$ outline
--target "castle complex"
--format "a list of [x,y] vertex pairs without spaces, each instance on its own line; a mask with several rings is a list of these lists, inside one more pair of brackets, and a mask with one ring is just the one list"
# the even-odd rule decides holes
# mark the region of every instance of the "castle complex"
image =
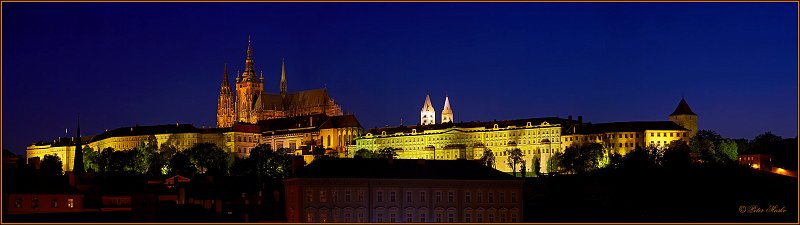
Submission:
[[318,146],[351,158],[358,150],[365,149],[373,152],[386,148],[395,148],[399,159],[473,160],[480,159],[486,152],[495,155],[496,169],[510,173],[513,169],[506,165],[507,150],[520,149],[526,162],[533,162],[535,157],[541,160],[541,172],[548,172],[548,162],[551,156],[574,144],[599,143],[609,152],[625,154],[638,147],[664,147],[676,140],[687,141],[697,133],[697,116],[682,98],[675,111],[668,116],[668,121],[646,121],[599,123],[584,123],[581,115],[575,120],[570,116],[566,118],[550,117],[478,122],[455,122],[449,96],[446,96],[438,125],[436,119],[437,113],[429,95],[425,96],[418,125],[376,128],[365,131],[354,115],[343,115],[341,107],[329,96],[326,89],[307,90],[289,93],[287,89],[285,63],[282,63],[279,93],[265,93],[263,73],[256,77],[251,43],[248,39],[245,69],[235,77],[235,90],[230,86],[227,65],[223,71],[217,110],[217,128],[200,128],[187,124],[124,127],[91,136],[72,138],[59,138],[49,142],[37,142],[27,148],[27,158],[43,157],[49,154],[58,155],[64,163],[64,171],[72,171],[81,154],[76,152],[83,148],[89,148],[98,151],[108,148],[119,150],[132,149],[142,144],[154,141],[160,145],[172,145],[180,150],[187,149],[198,143],[213,143],[226,151],[239,157],[248,157],[251,149],[260,144],[269,144],[273,149],[288,148],[301,155],[306,153],[298,150]]

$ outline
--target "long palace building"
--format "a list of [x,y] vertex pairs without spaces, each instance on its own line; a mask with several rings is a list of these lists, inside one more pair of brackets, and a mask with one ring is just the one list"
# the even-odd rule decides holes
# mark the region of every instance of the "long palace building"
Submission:
[[682,98],[677,108],[669,117],[669,121],[646,121],[591,124],[583,122],[581,117],[574,121],[571,116],[565,119],[556,117],[534,118],[498,121],[470,122],[454,123],[449,97],[446,98],[442,116],[442,123],[435,125],[435,110],[430,101],[430,97],[426,96],[421,113],[420,125],[377,128],[368,130],[365,135],[355,140],[355,145],[349,146],[350,157],[360,149],[375,151],[385,148],[395,148],[399,159],[428,159],[447,160],[464,159],[471,160],[480,159],[487,148],[495,155],[496,169],[511,173],[511,168],[506,165],[506,151],[517,147],[523,152],[525,161],[531,162],[535,156],[541,159],[541,172],[547,172],[547,162],[554,153],[563,151],[572,144],[585,143],[601,143],[609,151],[625,154],[637,147],[655,146],[662,147],[675,140],[687,141],[697,132],[697,116]]

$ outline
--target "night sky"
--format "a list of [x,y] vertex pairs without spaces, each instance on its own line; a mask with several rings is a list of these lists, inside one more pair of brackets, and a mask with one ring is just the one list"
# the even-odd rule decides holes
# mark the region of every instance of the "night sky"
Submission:
[[713,130],[728,138],[751,138],[768,130],[784,137],[797,137],[798,111],[797,4],[788,3],[3,3],[2,84],[2,146],[18,154],[35,141],[52,140],[60,136],[74,135],[77,113],[81,115],[82,135],[92,135],[123,126],[187,123],[215,127],[217,102],[224,63],[228,63],[232,80],[236,71],[243,70],[248,34],[252,40],[256,70],[264,70],[266,91],[278,93],[281,57],[286,57],[288,90],[295,91],[325,87],[346,112],[353,112],[366,129],[384,125],[417,124],[426,92],[430,93],[439,119],[446,92],[450,98],[456,121],[470,121],[577,115],[590,122],[666,120],[683,96],[699,117],[699,128]]

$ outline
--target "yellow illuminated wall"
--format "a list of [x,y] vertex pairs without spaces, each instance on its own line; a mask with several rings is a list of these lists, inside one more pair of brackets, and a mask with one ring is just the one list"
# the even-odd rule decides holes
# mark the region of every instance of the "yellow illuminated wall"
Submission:
[[425,159],[454,160],[459,158],[472,160],[481,158],[485,149],[488,148],[495,155],[496,169],[506,172],[512,172],[511,168],[506,165],[507,155],[504,151],[518,147],[524,154],[523,158],[527,164],[528,171],[532,172],[533,157],[541,157],[542,161],[541,165],[542,171],[547,171],[547,161],[552,154],[563,148],[560,139],[561,126],[557,124],[550,124],[546,122],[541,124],[530,124],[520,127],[513,126],[503,127],[495,126],[491,128],[478,127],[472,128],[461,128],[457,127],[437,130],[426,130],[422,132],[418,132],[414,129],[404,132],[390,134],[386,133],[380,133],[376,134],[368,133],[364,136],[355,139],[355,145],[349,146],[348,157],[353,157],[356,151],[363,149],[374,151],[389,147],[403,149],[397,151],[399,159]]

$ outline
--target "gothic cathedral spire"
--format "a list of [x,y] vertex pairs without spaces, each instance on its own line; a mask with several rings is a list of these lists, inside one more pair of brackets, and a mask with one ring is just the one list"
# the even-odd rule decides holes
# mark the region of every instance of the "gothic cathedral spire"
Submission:
[[233,105],[234,103],[233,98],[233,94],[229,82],[229,78],[227,70],[227,64],[225,64],[223,72],[223,81],[221,82],[220,93],[218,100],[217,125],[217,127],[228,127],[232,126],[235,117],[234,116],[235,114]]
[[280,95],[285,98],[287,93],[286,75],[285,70],[285,59],[286,58],[282,59],[282,66],[280,86]]
[[450,106],[449,100],[449,96],[446,95],[445,104],[444,102],[444,107],[441,114],[441,123],[452,123],[454,119],[453,118],[453,113]]

